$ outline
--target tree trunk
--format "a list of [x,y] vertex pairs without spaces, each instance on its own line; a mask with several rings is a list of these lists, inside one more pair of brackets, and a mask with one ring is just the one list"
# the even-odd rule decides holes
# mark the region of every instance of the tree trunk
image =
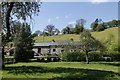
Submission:
[[2,46],[2,69],[6,68],[5,67],[4,60],[4,46]]
[[7,34],[8,39],[11,35],[10,32],[10,15],[15,2],[10,2],[10,5],[7,11],[6,18],[6,22]]
[[86,51],[86,60],[87,64],[89,64],[88,53],[88,51]]

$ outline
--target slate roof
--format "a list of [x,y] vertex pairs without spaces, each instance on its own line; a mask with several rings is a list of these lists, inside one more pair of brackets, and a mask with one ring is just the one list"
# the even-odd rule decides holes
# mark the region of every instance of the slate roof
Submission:
[[59,45],[63,45],[61,43],[57,42],[45,42],[41,43],[34,43],[34,46],[50,46]]
[[70,43],[66,42],[44,42],[40,43],[34,43],[34,47],[39,46],[47,46],[47,47],[51,46],[55,46],[68,44],[79,45],[79,42],[72,42],[74,43],[68,42]]

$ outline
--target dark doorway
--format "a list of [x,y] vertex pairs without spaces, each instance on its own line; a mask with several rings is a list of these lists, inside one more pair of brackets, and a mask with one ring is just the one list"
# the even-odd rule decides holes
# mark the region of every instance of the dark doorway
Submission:
[[38,48],[38,53],[41,53],[41,48]]

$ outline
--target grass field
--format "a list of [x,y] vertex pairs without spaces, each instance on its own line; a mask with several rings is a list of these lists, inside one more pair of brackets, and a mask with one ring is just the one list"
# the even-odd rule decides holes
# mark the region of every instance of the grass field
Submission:
[[39,78],[55,80],[60,80],[62,79],[66,80],[74,78],[79,78],[81,80],[118,80],[120,79],[120,75],[119,71],[120,63],[116,62],[92,62],[89,64],[84,63],[86,62],[50,62],[46,63],[40,62],[30,62],[28,63],[21,63],[11,64],[7,64],[5,70],[3,70],[2,74],[3,78]]

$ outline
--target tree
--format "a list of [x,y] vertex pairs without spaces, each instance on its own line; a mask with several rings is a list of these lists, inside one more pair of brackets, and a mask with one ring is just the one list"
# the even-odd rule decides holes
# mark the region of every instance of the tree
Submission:
[[28,23],[24,23],[20,25],[22,25],[22,27],[20,27],[20,29],[19,33],[16,33],[14,38],[15,50],[15,58],[17,62],[20,61],[26,61],[31,58],[32,58],[33,55],[32,52],[34,42],[33,38],[36,37],[32,35],[31,32],[30,25],[26,24]]
[[77,20],[76,21],[76,25],[78,26],[82,26],[83,28],[86,22],[86,20],[84,19],[79,19]]
[[103,24],[99,24],[96,28],[95,30],[98,31],[103,31],[105,28]]
[[118,26],[117,21],[118,20],[112,20],[112,23],[113,27],[117,27]]
[[44,36],[49,36],[48,32],[44,32],[44,30],[42,34]]
[[119,28],[120,24],[120,20],[117,21],[117,25]]
[[83,50],[85,52],[86,56],[86,62],[89,64],[88,54],[90,51],[101,50],[105,49],[104,45],[99,41],[94,38],[90,33],[91,32],[85,31],[82,33],[81,34],[81,41],[80,39],[81,47],[80,45],[81,50]]
[[120,20],[114,20],[106,22],[105,23],[108,28],[115,27],[119,27],[120,25]]
[[55,33],[55,35],[58,35],[60,33],[59,29],[56,28]]
[[107,28],[108,25],[101,20],[103,19],[99,19],[97,18],[93,23],[92,21],[91,27],[93,31],[102,31]]
[[63,28],[62,33],[63,34],[67,34],[68,33],[67,28]]
[[56,28],[55,27],[53,24],[48,24],[50,25],[47,25],[44,31],[48,33],[49,36],[51,36],[55,35],[59,33],[59,30]]
[[91,27],[93,31],[96,31],[96,27],[98,26],[98,21],[99,23],[98,18],[93,22],[91,23]]
[[84,24],[86,23],[86,20],[82,19],[78,19],[80,20],[76,20],[76,24],[74,29],[74,33],[79,34],[82,32],[83,32],[84,28]]
[[[10,37],[12,33],[11,32],[12,28],[11,30],[11,21],[13,21],[13,17],[16,17],[17,20],[24,20],[25,22],[26,18],[30,17],[28,18],[32,19],[32,14],[37,14],[39,11],[41,3],[39,2],[34,2],[30,1],[32,2],[3,2],[1,3],[2,7],[0,12],[2,12],[0,14],[3,14],[1,15],[0,16],[1,18],[0,19],[2,19],[2,23],[1,21],[2,25],[2,29],[4,33],[2,33],[2,43],[4,43],[8,42]],[[2,65],[3,63],[2,67],[4,70],[4,45],[6,44],[2,44],[2,48],[3,46],[2,51],[2,57],[3,55],[2,60]]]
[[34,32],[36,33],[34,34],[37,34],[37,36],[41,36],[42,34],[43,33],[39,30],[38,30]]
[[8,37],[9,37],[11,33],[10,28],[10,23],[13,19],[13,17],[16,17],[18,19],[26,20],[28,16],[29,17],[32,19],[32,14],[37,14],[37,12],[41,11],[39,10],[40,6],[41,3],[39,2],[34,2],[30,1],[32,2],[2,2],[1,5],[2,3],[2,7],[1,14],[2,12],[3,23],[7,31],[8,32],[6,32]]
[[78,26],[76,25],[74,29],[74,33],[79,34],[82,32],[83,32],[84,28],[82,26]]
[[65,34],[73,34],[74,32],[73,25],[70,24],[65,27],[67,28],[63,28],[62,33]]

